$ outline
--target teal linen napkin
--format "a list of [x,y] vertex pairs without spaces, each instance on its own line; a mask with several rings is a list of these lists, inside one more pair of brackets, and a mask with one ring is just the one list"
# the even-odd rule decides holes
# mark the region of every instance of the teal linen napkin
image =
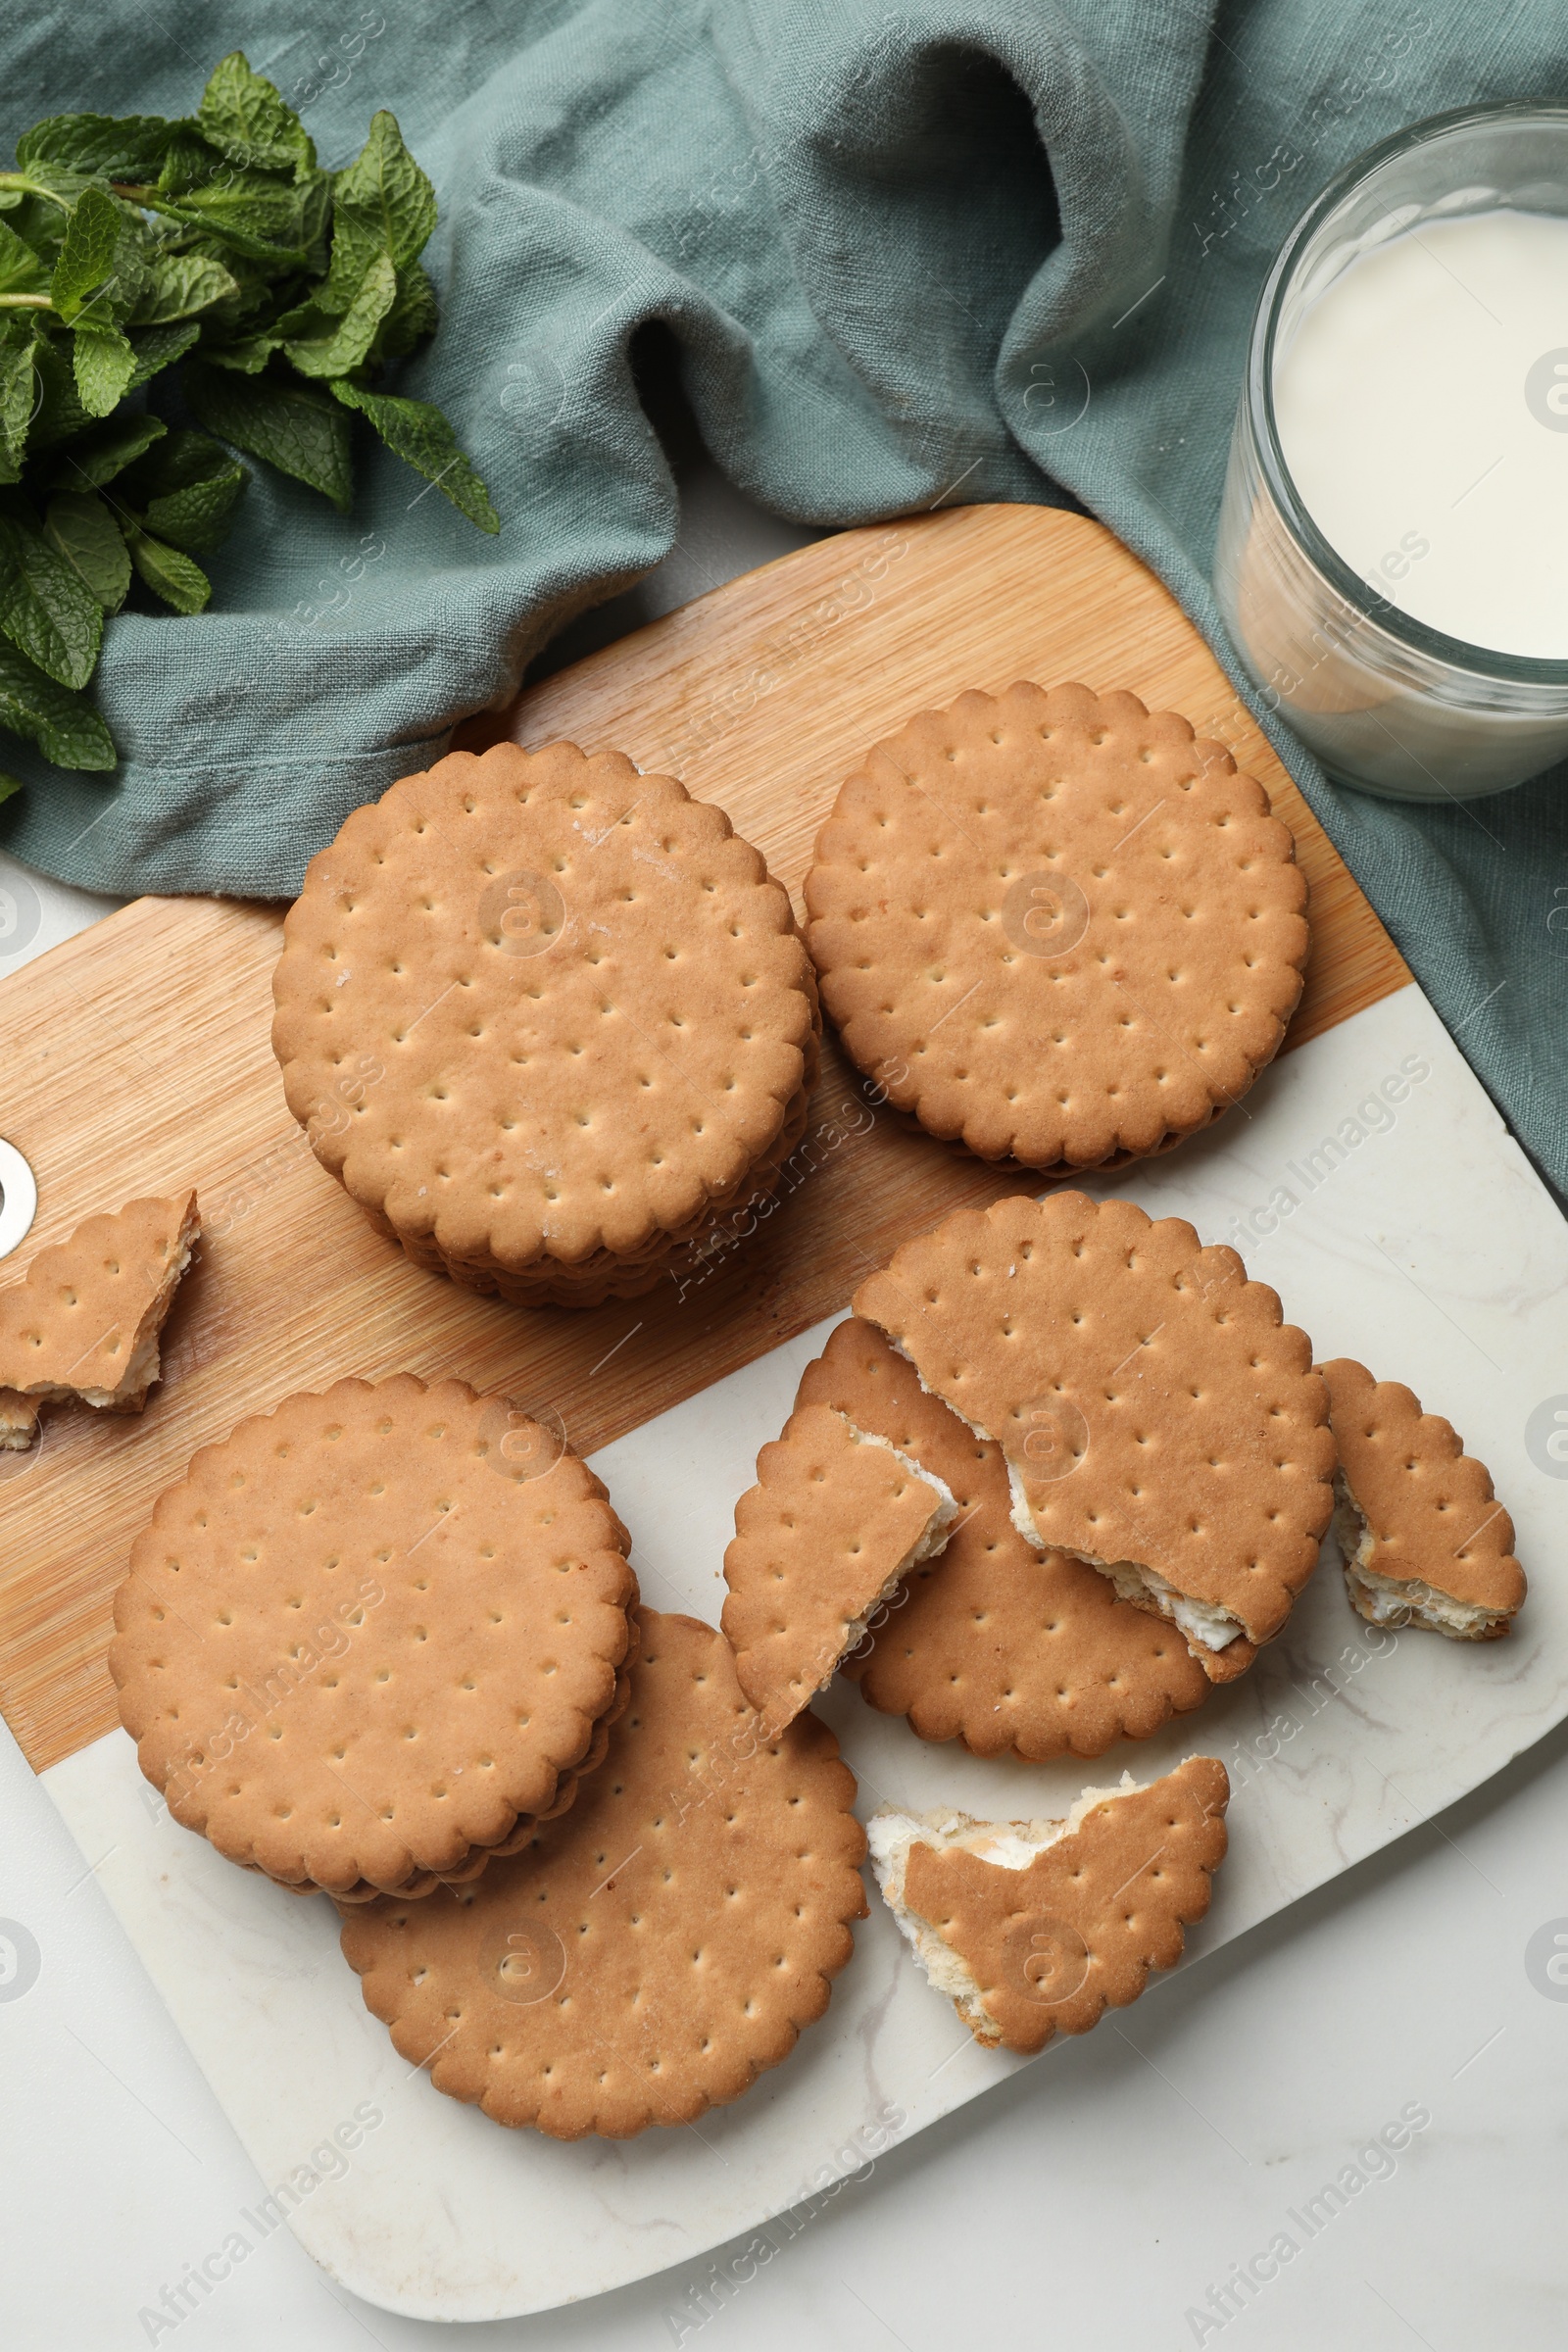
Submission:
[[[338,14],[251,0],[122,20],[108,0],[0,31],[6,139],[57,110],[186,112],[217,58],[238,44],[302,111],[327,164],[350,157],[376,106],[390,106],[438,189],[443,219],[427,258],[442,294],[440,334],[405,370],[402,388],[444,407],[488,482],[504,527],[487,541],[390,457],[365,445],[351,518],[258,467],[243,529],[214,563],[214,610],[198,618],[126,614],[111,624],[97,691],[124,757],[109,782],[67,778],[5,747],[31,788],[0,815],[0,842],[42,869],[92,889],[286,894],[348,809],[440,754],[457,717],[509,695],[529,659],[567,617],[639,576],[669,550],[678,518],[673,480],[637,398],[630,351],[639,328],[659,320],[678,347],[684,389],[718,465],[757,502],[803,523],[849,524],[947,502],[1077,496],[1157,570],[1224,655],[1207,574],[1248,324],[1268,261],[1298,214],[1344,162],[1401,123],[1462,101],[1568,91],[1568,27],[1549,0],[1523,0],[1497,21],[1445,0],[513,0]],[[1558,1186],[1568,1186],[1568,823],[1563,771],[1470,807],[1401,808],[1330,787],[1298,745],[1269,720],[1275,741],[1513,1128]]]

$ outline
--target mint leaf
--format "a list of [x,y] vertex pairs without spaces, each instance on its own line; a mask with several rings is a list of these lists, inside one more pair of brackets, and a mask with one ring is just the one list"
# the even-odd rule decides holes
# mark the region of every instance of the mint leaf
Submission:
[[169,124],[169,141],[158,177],[157,194],[169,198],[180,198],[193,189],[230,175],[231,168],[220,152],[203,138],[195,121],[183,118]]
[[0,221],[0,293],[45,292],[49,285],[50,271],[34,250],[5,222]]
[[0,806],[24,788],[21,780],[5,771],[0,771]]
[[65,223],[61,214],[62,205],[68,215],[86,185],[91,184],[92,177],[51,161],[37,161],[23,176],[28,184],[25,192],[31,198],[40,190],[48,190],[55,200],[50,206],[63,236]]
[[20,476],[36,392],[33,338],[29,336],[0,346],[0,447],[4,456],[4,477],[14,480]]
[[424,475],[476,526],[494,535],[501,528],[482,479],[459,446],[452,425],[434,405],[372,392],[351,380],[333,380],[328,388],[343,405],[364,414],[389,448],[406,463]]
[[347,313],[339,319],[313,320],[316,331],[284,343],[286,356],[303,375],[314,377],[343,376],[364,363],[382,319],[394,303],[398,291],[397,272],[387,253],[376,254]]
[[229,514],[248,477],[246,470],[216,443],[198,432],[180,431],[169,436],[122,477],[123,496],[145,512],[146,525],[158,536],[186,553],[202,553],[220,544],[227,534]]
[[42,671],[64,687],[78,688],[86,684],[96,663],[103,631],[103,610],[74,569],[48,542],[29,516],[13,509],[0,514],[0,631]]
[[438,316],[435,290],[421,265],[416,261],[398,270],[398,295],[379,326],[370,356],[376,359],[404,356],[437,327]]
[[131,332],[128,337],[135,354],[135,367],[126,389],[133,392],[183,355],[198,340],[201,330],[198,320],[188,320],[149,327]]
[[129,341],[116,326],[97,327],[82,323],[73,333],[73,363],[78,400],[88,416],[101,417],[112,414],[129,386],[136,370],[137,353]]
[[99,713],[80,697],[60,687],[20,652],[0,642],[0,726],[34,742],[47,760],[60,766],[79,770],[107,771],[118,763],[114,744]]
[[234,163],[251,168],[293,170],[299,177],[316,166],[316,150],[298,118],[286,104],[273,84],[252,71],[243,53],[233,51],[214,71],[200,103],[198,118],[204,135]]
[[162,419],[149,416],[120,417],[83,439],[58,464],[52,479],[57,486],[72,490],[102,486],[115,478],[169,430]]
[[336,176],[334,184],[332,266],[323,299],[327,308],[346,310],[377,251],[385,252],[399,269],[417,259],[436,224],[437,207],[432,183],[405,148],[397,122],[391,113],[382,110],[372,118],[368,137],[360,157]]
[[137,504],[179,490],[227,471],[242,470],[219,443],[202,433],[180,428],[160,438],[150,453],[138,459],[133,473],[126,477],[126,494]]
[[196,186],[175,201],[159,194],[145,199],[151,207],[167,217],[211,235],[240,254],[278,266],[303,267],[308,257],[305,248],[309,225],[308,192],[274,177],[223,166],[220,176]]
[[183,386],[190,409],[210,431],[325,494],[341,513],[348,513],[352,498],[350,434],[347,420],[322,394],[310,387],[270,375],[250,377],[193,363],[184,369]]
[[30,173],[38,165],[59,167],[86,176],[137,182],[157,175],[174,126],[162,118],[137,116],[117,119],[93,114],[60,115],[38,122],[18,141],[16,153],[18,168]]
[[166,603],[181,614],[194,614],[205,609],[213,592],[208,577],[190,558],[143,531],[132,527],[128,540],[130,559],[143,581]]
[[114,268],[122,216],[112,196],[91,185],[83,189],[70,218],[60,255],[54,269],[50,288],[52,306],[61,318],[70,321],[104,285]]
[[181,551],[194,554],[207,553],[221,544],[228,534],[230,511],[249,477],[244,467],[230,463],[221,473],[151,501],[146,510],[147,523],[152,530]]
[[29,447],[36,453],[79,434],[94,421],[78,399],[73,370],[61,340],[45,335],[34,344],[34,364],[38,379],[39,403],[29,436]]
[[84,586],[108,613],[120,610],[130,583],[130,560],[116,519],[102,500],[85,494],[64,493],[51,498],[45,517],[45,535],[58,554],[73,567]]
[[163,255],[154,259],[132,316],[136,324],[167,322],[190,317],[239,293],[240,287],[233,275],[217,260],[195,255]]
[[220,345],[203,341],[203,362],[245,374],[257,374],[264,368],[272,352],[280,348],[279,340],[271,334],[260,334],[226,345]]
[[318,169],[301,181],[302,211],[301,241],[306,251],[306,266],[313,276],[322,276],[328,270],[333,199],[333,174]]

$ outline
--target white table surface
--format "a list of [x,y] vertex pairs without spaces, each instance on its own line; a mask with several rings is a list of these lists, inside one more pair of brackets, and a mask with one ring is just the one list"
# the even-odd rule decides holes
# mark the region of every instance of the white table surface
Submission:
[[[772,2261],[712,2285],[712,2255],[571,2310],[466,2329],[464,2342],[534,2352],[702,2343],[703,2351],[898,2346],[916,2352],[996,2341],[1073,2352],[1156,2352],[1223,2339],[1275,2352],[1467,2352],[1479,2344],[1556,2352],[1568,2331],[1568,2232],[1563,2224],[1568,1992],[1544,1974],[1553,1922],[1568,1936],[1568,1725],[1462,1803],[1140,2004],[897,2150],[810,2214]],[[20,1922],[37,1947],[36,1979],[0,1982],[0,2332],[9,2352],[98,2352],[177,2338],[181,2352],[451,2345],[452,2332],[365,2306],[328,2282],[285,2229],[276,2230],[174,2327],[140,2317],[227,2237],[264,2190],[45,1793],[0,1729],[0,1921]],[[683,546],[612,617],[628,627],[808,537],[755,514],[700,464],[683,469]],[[1373,2135],[1410,2107],[1431,2113],[1402,2154],[1310,2236],[1296,2216]],[[0,860],[0,887],[39,916],[30,947],[8,954],[0,921],[0,975],[107,909]],[[1208,2295],[1284,2230],[1298,2251],[1219,2321]]]

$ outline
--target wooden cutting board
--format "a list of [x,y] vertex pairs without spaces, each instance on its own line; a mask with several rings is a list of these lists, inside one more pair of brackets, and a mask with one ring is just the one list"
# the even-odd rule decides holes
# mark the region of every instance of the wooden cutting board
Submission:
[[[760,1229],[707,1265],[683,1264],[645,1298],[586,1313],[511,1308],[420,1272],[378,1237],[316,1162],[287,1110],[268,1041],[281,909],[228,901],[142,899],[0,984],[0,1031],[10,1043],[0,1131],[25,1153],[39,1181],[39,1215],[14,1269],[89,1214],[145,1193],[198,1185],[208,1232],[167,1328],[164,1382],[140,1421],[60,1409],[31,1455],[0,1457],[0,1707],[36,1771],[77,1751],[118,1721],[105,1660],[115,1593],[133,1535],[194,1450],[287,1395],[350,1374],[457,1376],[559,1412],[577,1451],[588,1453],[837,1309],[897,1243],[960,1204],[982,1204],[1019,1186],[1018,1170],[986,1166],[879,1111],[829,1044],[806,1138]],[[1095,522],[1044,507],[974,507],[842,534],[743,577],[540,684],[504,715],[463,731],[472,747],[501,736],[616,748],[720,805],[798,898],[815,830],[858,753],[918,709],[1022,678],[1133,689],[1152,708],[1175,708],[1262,780],[1295,835],[1311,889],[1313,954],[1287,1048],[1327,1030],[1410,980],[1394,946],[1201,640],[1155,578]]]

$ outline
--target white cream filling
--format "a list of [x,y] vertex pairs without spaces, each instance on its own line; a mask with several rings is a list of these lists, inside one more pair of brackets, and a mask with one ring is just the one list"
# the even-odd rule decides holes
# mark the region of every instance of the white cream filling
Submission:
[[1332,1528],[1343,1558],[1348,1592],[1353,1606],[1368,1621],[1378,1625],[1417,1624],[1454,1639],[1474,1639],[1505,1620],[1507,1613],[1465,1602],[1417,1578],[1392,1578],[1370,1566],[1377,1541],[1341,1469],[1336,1472],[1336,1503]]
[[1157,1572],[1142,1564],[1126,1561],[1107,1563],[1087,1554],[1078,1554],[1111,1581],[1121,1597],[1137,1603],[1152,1601],[1162,1616],[1175,1623],[1184,1636],[1217,1653],[1247,1632],[1242,1622],[1218,1605],[1183,1594]]
[[1027,1499],[1020,1472],[1010,1456],[1005,1456],[1005,1461],[1011,1498],[1010,1517],[1015,1530],[1038,1551],[1044,1552],[1049,1547],[1034,1521]]

